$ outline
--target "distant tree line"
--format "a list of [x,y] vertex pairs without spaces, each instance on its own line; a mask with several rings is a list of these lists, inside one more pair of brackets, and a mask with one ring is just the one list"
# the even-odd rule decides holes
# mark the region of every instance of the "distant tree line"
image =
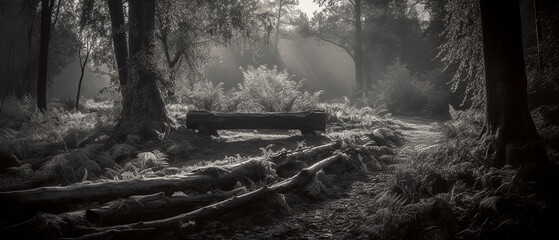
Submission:
[[[214,1],[146,0],[128,1],[8,0],[0,3],[1,54],[1,81],[4,96],[11,94],[20,97],[30,94],[36,98],[38,109],[47,111],[46,91],[48,83],[70,61],[77,58],[82,72],[79,82],[80,87],[86,66],[107,66],[121,93],[123,108],[113,138],[118,141],[132,134],[147,140],[162,139],[172,120],[167,115],[165,108],[165,97],[172,98],[176,84],[186,78],[196,78],[210,48],[217,45],[244,48],[258,42],[273,43],[277,61],[277,47],[284,18],[288,18],[293,26],[285,29],[295,29],[303,36],[316,38],[343,49],[353,58],[357,91],[365,94],[377,85],[376,80],[390,63],[402,63],[414,74],[442,67],[452,74],[452,90],[465,92],[473,107],[486,109],[486,126],[483,133],[496,138],[488,145],[495,154],[495,167],[507,164],[522,166],[534,163],[539,172],[547,166],[545,154],[538,144],[538,136],[528,110],[542,103],[557,103],[558,89],[557,79],[559,58],[556,31],[558,2],[550,0],[523,0],[517,1],[461,0],[453,1],[431,0],[354,0],[342,1],[316,0],[324,9],[311,18],[290,11],[297,1],[275,1],[264,4],[257,0],[239,1]],[[516,155],[527,152],[536,154],[533,161],[523,162]],[[532,144],[511,155],[510,147]],[[427,22],[420,14],[419,5],[430,15]]]

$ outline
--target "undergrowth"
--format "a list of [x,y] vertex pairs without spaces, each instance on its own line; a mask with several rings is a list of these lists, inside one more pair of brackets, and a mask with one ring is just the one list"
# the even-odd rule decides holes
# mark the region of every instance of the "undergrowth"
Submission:
[[449,111],[452,119],[436,126],[443,136],[440,142],[429,145],[419,145],[409,153],[410,159],[409,163],[398,165],[394,176],[387,189],[376,197],[373,204],[379,210],[365,221],[373,227],[368,229],[370,235],[382,239],[526,239],[536,236],[544,236],[539,233],[545,227],[537,222],[547,222],[548,217],[539,213],[549,208],[549,200],[534,193],[531,183],[522,181],[517,175],[517,170],[509,168],[498,169],[490,167],[486,164],[484,146],[479,144],[478,137],[483,125],[483,113],[474,110],[458,111],[451,107]]
[[293,76],[285,71],[280,71],[275,67],[271,69],[265,66],[254,67],[249,65],[246,69],[242,69],[243,77],[243,82],[239,84],[237,88],[232,88],[226,91],[223,87],[223,83],[215,84],[210,81],[206,80],[194,83],[192,89],[187,91],[183,99],[184,102],[192,105],[193,109],[200,110],[230,112],[286,112],[305,111],[315,109],[318,105],[323,91],[311,93],[307,91],[302,91],[303,81],[297,82],[293,80]]
[[[229,172],[235,165],[254,162],[264,175],[263,181],[241,180],[234,187],[252,190],[284,180],[291,176],[280,176],[276,171],[279,167],[268,160],[286,149],[274,149],[273,145],[261,148],[261,154],[257,156],[245,156],[238,154],[217,159],[192,159],[193,152],[210,149],[216,138],[203,139],[196,136],[182,126],[165,137],[161,143],[144,144],[136,142],[131,137],[127,142],[118,144],[105,140],[113,126],[119,109],[116,103],[97,102],[86,100],[83,108],[78,112],[69,112],[61,108],[51,107],[48,112],[42,113],[34,110],[31,101],[21,104],[23,109],[29,108],[24,114],[14,112],[12,116],[20,114],[21,124],[0,128],[0,138],[3,150],[13,153],[23,162],[19,167],[9,168],[7,172],[2,174],[2,191],[43,186],[78,184],[161,177],[169,177],[179,174],[219,174]],[[292,82],[289,92],[282,92],[283,100],[271,101],[268,105],[263,99],[258,106],[249,107],[259,111],[274,110],[278,109],[288,111],[318,107],[326,109],[328,130],[324,136],[316,136],[322,141],[338,141],[342,143],[340,149],[330,154],[340,154],[343,158],[341,162],[319,172],[308,185],[303,187],[301,193],[311,201],[322,200],[339,194],[340,190],[333,176],[340,175],[349,178],[363,177],[365,172],[386,170],[387,166],[395,162],[396,158],[393,148],[404,143],[399,124],[391,119],[383,107],[377,108],[368,107],[357,101],[352,102],[348,100],[328,103],[317,103],[320,93],[312,94],[299,92],[300,83]],[[191,105],[173,104],[167,106],[171,116],[177,118],[184,116],[189,109],[197,108],[194,105],[227,108],[222,101],[212,102],[217,98],[231,94],[220,89],[221,85],[216,86],[206,83],[206,91],[214,93],[213,97],[205,98],[199,97],[200,101]],[[399,211],[410,203],[409,199],[396,192],[390,192],[377,202],[387,218],[382,223],[387,226],[398,219],[388,218],[393,211]],[[303,164],[295,164],[293,174],[325,158],[321,155],[297,160]],[[307,149],[313,146],[299,140],[295,151]],[[202,191],[193,194],[212,192],[221,190],[201,187]],[[269,71],[282,75],[276,70],[263,69],[263,75]],[[243,104],[238,104],[237,109],[243,109]],[[4,120],[12,122],[15,116]],[[193,161],[187,164],[183,160]],[[291,81],[287,78],[281,81]]]
[[388,66],[386,73],[376,86],[372,87],[372,89],[356,99],[366,105],[376,109],[383,107],[385,112],[389,112],[395,115],[418,116],[432,118],[442,118],[446,119],[448,116],[447,108],[451,95],[445,84],[441,84],[441,76],[444,72],[440,69],[436,69],[422,74],[416,74],[412,75],[405,65],[397,62],[392,65]]
[[67,152],[72,149],[82,147],[89,143],[104,137],[100,133],[107,132],[111,129],[116,118],[111,111],[112,106],[103,110],[96,109],[95,113],[87,108],[79,112],[69,112],[61,108],[52,107],[45,113],[35,109],[31,101],[27,98],[23,100],[11,99],[7,106],[11,106],[0,116],[0,121],[3,123],[0,129],[0,151],[13,153],[18,159],[25,159],[40,158],[62,152]]

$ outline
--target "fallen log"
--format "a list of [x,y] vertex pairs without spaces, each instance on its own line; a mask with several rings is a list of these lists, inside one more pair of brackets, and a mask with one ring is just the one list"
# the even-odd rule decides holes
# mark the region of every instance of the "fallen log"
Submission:
[[284,161],[293,160],[297,160],[309,158],[315,158],[326,154],[330,154],[341,147],[342,143],[340,141],[336,141],[330,143],[310,148],[298,150],[290,152],[284,151],[274,155],[269,158],[269,161],[274,162],[272,163],[278,164]]
[[308,166],[310,163],[320,159],[327,155],[332,155],[332,153],[339,149],[342,145],[342,141],[336,141],[326,144],[310,148],[302,149],[297,150],[292,152],[282,151],[269,158],[269,162],[270,161],[276,164],[275,168],[276,172],[279,177],[284,178],[290,177],[298,173],[302,169]]
[[200,135],[218,135],[217,130],[234,129],[275,129],[292,130],[290,129],[300,130],[302,134],[313,134],[317,131],[325,131],[326,121],[326,116],[323,110],[314,110],[314,111],[291,113],[216,113],[205,111],[188,111],[187,116],[186,125],[188,129],[196,129]]
[[247,188],[241,187],[231,191],[219,192],[211,194],[204,194],[189,196],[182,196],[166,197],[163,192],[157,194],[132,198],[113,203],[112,205],[88,209],[85,213],[85,219],[89,222],[104,225],[111,225],[131,223],[139,221],[152,220],[170,217],[176,215],[177,208],[183,211],[193,210],[197,207],[203,206],[232,197],[239,194],[247,192]]
[[12,207],[32,208],[43,212],[58,213],[74,209],[87,203],[105,203],[120,198],[124,198],[135,195],[146,195],[160,192],[164,192],[169,195],[177,191],[192,190],[197,190],[201,192],[205,192],[213,188],[220,188],[225,190],[232,189],[237,182],[246,180],[247,178],[255,182],[259,181],[265,178],[266,174],[266,167],[259,161],[252,160],[229,166],[224,166],[223,168],[213,167],[203,168],[193,173],[163,177],[144,179],[135,179],[65,186],[44,187],[32,189],[6,192],[0,192],[0,206],[14,208]]
[[94,239],[102,237],[106,237],[117,234],[121,231],[129,232],[133,230],[137,230],[154,229],[154,231],[163,231],[172,229],[178,227],[182,223],[209,217],[219,214],[256,200],[260,199],[272,193],[284,193],[295,188],[304,186],[310,180],[322,169],[342,159],[344,157],[338,154],[320,161],[309,167],[304,169],[296,175],[290,178],[270,186],[266,186],[253,191],[212,204],[193,211],[178,215],[169,218],[144,222],[140,222],[132,224],[121,225],[98,228],[96,232],[82,236],[75,239]]

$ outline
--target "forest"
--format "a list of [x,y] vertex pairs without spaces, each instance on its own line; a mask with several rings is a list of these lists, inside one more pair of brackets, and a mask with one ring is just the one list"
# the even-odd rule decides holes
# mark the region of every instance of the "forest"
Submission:
[[543,0],[1,0],[0,5],[0,239],[551,239],[559,223],[559,30],[559,0]]

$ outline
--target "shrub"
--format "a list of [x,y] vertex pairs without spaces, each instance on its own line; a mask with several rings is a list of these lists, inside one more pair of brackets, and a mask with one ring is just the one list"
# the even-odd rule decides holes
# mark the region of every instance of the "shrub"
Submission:
[[65,97],[62,101],[62,105],[65,110],[68,111],[72,111],[75,107],[75,100],[73,98],[69,97]]
[[66,153],[59,154],[42,164],[36,176],[44,183],[59,184],[68,184],[88,180],[95,179],[103,173],[103,167],[111,167],[115,165],[115,162],[105,153],[101,151],[103,145],[89,145],[87,147],[73,150]]
[[193,84],[191,90],[185,90],[186,94],[186,102],[192,105],[194,109],[212,111],[216,111],[231,112],[235,111],[254,112],[282,112],[303,111],[317,108],[319,101],[323,91],[313,92],[315,93],[303,92],[300,90],[303,85],[303,80],[296,82],[292,80],[292,76],[285,71],[278,71],[277,68],[270,69],[265,66],[261,66],[257,68],[251,66],[243,70],[243,82],[239,85],[239,89],[233,88],[225,91],[222,83],[215,85],[210,81],[206,80],[200,81]]
[[530,107],[533,108],[546,104],[559,104],[559,84],[557,84],[557,76],[559,76],[559,71],[555,68],[547,68],[541,72],[536,69],[532,69],[531,71],[527,72],[529,81],[528,86],[528,96]]
[[106,103],[106,108],[98,109],[98,111],[68,112],[61,108],[51,107],[47,112],[43,113],[37,109],[32,101],[28,98],[21,100],[10,98],[8,107],[5,108],[0,119],[1,128],[0,129],[0,150],[8,152],[13,154],[19,158],[34,161],[41,161],[44,157],[83,146],[83,145],[102,138],[109,132],[118,116],[119,112],[113,112],[117,105]]
[[327,117],[327,124],[345,123],[340,127],[344,129],[348,127],[344,124],[358,124],[364,127],[386,127],[386,118],[391,116],[389,115],[384,108],[384,104],[373,108],[369,107],[367,104],[370,99],[362,98],[357,99],[352,102],[348,97],[344,97],[343,102],[339,100],[333,100],[328,103],[320,104],[321,108],[325,109]]
[[388,111],[395,114],[412,115],[417,115],[427,117],[448,117],[447,107],[449,95],[449,90],[445,85],[440,83],[444,80],[444,73],[442,69],[437,69],[413,76],[411,75],[406,66],[397,62],[393,65],[389,66],[383,80],[379,81],[379,86],[370,91],[354,101],[363,105],[371,107],[380,112]]
[[382,92],[380,96],[390,111],[396,114],[407,113],[414,113],[419,111],[425,107],[427,103],[427,96],[424,95],[423,90],[428,87],[426,83],[420,82],[413,78],[405,66],[399,63],[395,63],[395,65],[389,66],[383,80],[379,82],[380,89]]
[[241,92],[235,88],[233,88],[224,92],[224,100],[226,100],[222,102],[222,111],[227,112],[232,112],[238,110],[240,104],[242,103],[243,99]]
[[285,71],[280,71],[275,67],[270,69],[265,66],[261,66],[255,69],[252,65],[247,68],[242,70],[243,74],[243,83],[239,84],[239,89],[241,93],[243,101],[240,107],[242,110],[249,111],[282,112],[286,112],[308,110],[317,107],[320,96],[323,92],[319,91],[314,93],[304,92],[300,90],[303,85],[303,80],[296,82],[292,80],[292,76]]
[[192,105],[194,109],[200,110],[215,111],[232,112],[237,110],[239,106],[243,99],[240,91],[234,88],[225,91],[223,87],[223,82],[215,85],[210,81],[206,80],[202,80],[204,81],[194,83],[192,89],[186,91],[187,93],[186,102]]
[[448,77],[443,68],[437,68],[437,69],[425,71],[425,72],[419,75],[419,79],[427,83],[428,83],[426,87],[423,92],[427,97],[427,103],[424,109],[424,113],[428,116],[442,117],[447,118],[449,117],[448,104],[454,104],[457,106],[464,106],[463,98],[460,94],[452,93],[450,87],[447,83],[448,81]]
[[[117,100],[110,100],[100,101],[93,99],[89,99],[81,98],[80,101],[80,111],[98,112],[101,111],[110,111],[114,108],[117,107]],[[118,109],[119,111],[122,109]]]
[[28,120],[30,115],[34,114],[35,111],[34,100],[29,94],[21,99],[19,99],[14,96],[8,96],[5,100],[0,113],[0,120],[3,127],[9,127],[11,128],[18,127],[24,122]]
[[212,111],[219,110],[224,98],[224,94],[223,83],[220,83],[214,86],[214,84],[210,81],[207,80],[203,81],[194,83],[192,90],[188,91],[188,98],[195,108],[199,110],[203,110]]

